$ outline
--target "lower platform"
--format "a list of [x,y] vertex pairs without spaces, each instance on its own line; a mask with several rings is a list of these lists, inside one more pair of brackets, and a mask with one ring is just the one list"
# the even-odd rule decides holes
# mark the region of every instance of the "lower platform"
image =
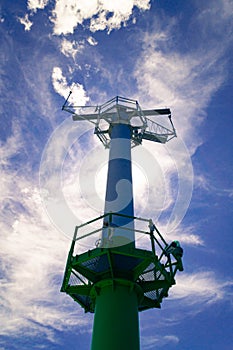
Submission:
[[[151,250],[139,249],[131,245],[122,249],[118,247],[112,248],[104,248],[98,247],[87,251],[79,255],[74,253],[75,239],[73,240],[69,254],[61,291],[68,294],[84,308],[85,312],[95,312],[96,302],[96,298],[100,289],[100,284],[106,281],[114,290],[114,285],[120,280],[131,284],[131,288],[137,290],[138,300],[138,311],[141,311],[152,308],[160,308],[163,298],[168,296],[168,292],[170,287],[175,284],[175,275],[178,269],[182,272],[183,268],[181,259],[182,255],[182,249],[177,242],[173,242],[169,246],[165,241],[157,229],[153,225],[153,230],[145,233],[151,242]],[[156,232],[159,237],[154,237]],[[155,253],[158,252],[159,256]]]

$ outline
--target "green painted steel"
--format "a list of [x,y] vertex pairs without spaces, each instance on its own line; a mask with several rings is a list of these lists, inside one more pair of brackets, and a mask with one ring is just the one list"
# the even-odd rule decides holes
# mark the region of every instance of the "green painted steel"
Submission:
[[96,301],[94,321],[91,350],[140,350],[139,337],[138,305],[137,291],[134,287],[134,284],[127,281],[103,281],[103,283],[97,287],[100,288],[96,297]]
[[[89,222],[76,227],[68,258],[61,290],[69,295],[84,308],[85,312],[95,313],[96,304],[100,287],[104,285],[106,281],[110,281],[111,285],[115,285],[115,281],[121,279],[125,283],[132,284],[135,288],[140,289],[141,293],[137,306],[137,311],[142,311],[154,308],[160,308],[163,299],[167,297],[170,287],[175,284],[175,276],[177,271],[183,271],[182,258],[183,250],[177,241],[168,244],[164,239],[157,228],[151,220],[141,218],[133,217],[135,223],[140,221],[140,229],[136,224],[134,228],[135,234],[144,235],[151,244],[151,250],[146,250],[132,247],[131,245],[126,245],[122,247],[108,248],[104,248],[98,247],[87,251],[81,254],[77,254],[78,248],[77,246],[82,238],[89,237],[97,231],[101,232],[102,228],[93,231],[92,224],[99,221],[103,222],[103,215]],[[78,233],[80,228],[90,226],[91,232],[84,235]],[[110,218],[115,215],[120,215],[113,213],[106,213],[104,216]],[[146,230],[142,230],[141,223],[149,224]]]

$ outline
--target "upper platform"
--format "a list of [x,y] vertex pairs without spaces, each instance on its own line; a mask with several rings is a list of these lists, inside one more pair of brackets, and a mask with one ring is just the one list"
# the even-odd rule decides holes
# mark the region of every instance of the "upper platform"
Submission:
[[[132,147],[141,144],[143,139],[146,140],[161,143],[166,143],[177,135],[171,119],[171,112],[169,108],[142,110],[138,102],[138,101],[118,96],[116,96],[102,105],[92,106],[73,106],[68,103],[68,98],[62,108],[64,110],[72,114],[74,121],[81,121],[85,120],[95,124],[95,133],[99,138],[106,148],[108,148],[110,143],[110,135],[111,127],[118,123],[130,125],[132,131],[131,138]],[[154,120],[158,116],[165,118],[168,121],[169,127],[162,125]]]

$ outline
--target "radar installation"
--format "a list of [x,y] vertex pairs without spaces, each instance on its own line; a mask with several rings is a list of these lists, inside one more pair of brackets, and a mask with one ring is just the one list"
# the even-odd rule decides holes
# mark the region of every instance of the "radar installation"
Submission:
[[[139,327],[139,312],[153,308],[160,308],[163,298],[167,297],[169,289],[175,282],[176,271],[183,271],[182,259],[183,251],[178,241],[174,241],[168,244],[152,220],[134,216],[132,180],[131,148],[142,144],[143,140],[164,144],[176,136],[176,132],[172,122],[170,108],[142,110],[136,100],[125,98],[118,96],[99,106],[74,106],[68,103],[70,93],[62,108],[66,112],[71,113],[74,121],[88,121],[94,124],[94,133],[109,151],[108,170],[104,214],[87,222],[75,227],[74,234],[66,265],[61,291],[66,293],[87,312],[94,313],[94,320],[91,346],[91,350],[140,350]],[[167,117],[171,127],[167,128],[147,117]],[[82,249],[85,240],[87,249]]]

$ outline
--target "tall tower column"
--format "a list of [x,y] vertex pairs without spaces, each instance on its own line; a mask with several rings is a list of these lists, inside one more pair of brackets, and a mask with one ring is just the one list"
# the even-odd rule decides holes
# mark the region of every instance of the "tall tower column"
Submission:
[[[110,248],[117,247],[123,249],[128,249],[134,247],[134,223],[132,217],[134,216],[132,178],[131,153],[131,127],[127,124],[117,123],[110,125],[110,147],[108,169],[105,204],[105,213],[111,212],[126,215],[124,216],[118,216],[114,215],[111,221],[109,216],[105,219],[102,234],[103,247]],[[138,298],[133,282],[120,279],[108,279],[96,284],[94,289],[95,293],[95,312],[91,350],[127,350],[131,349],[138,350],[139,346]]]
[[122,246],[130,243],[134,245],[134,231],[133,233],[134,223],[132,219],[134,215],[132,180],[131,149],[131,125],[118,123],[119,124],[111,124],[110,129],[110,138],[111,136],[110,147],[108,169],[105,204],[105,213],[113,212],[113,213],[125,215],[129,217],[114,216],[112,222],[109,222],[109,218],[104,221],[104,226],[102,240],[103,238],[103,246],[108,248],[111,247]]

